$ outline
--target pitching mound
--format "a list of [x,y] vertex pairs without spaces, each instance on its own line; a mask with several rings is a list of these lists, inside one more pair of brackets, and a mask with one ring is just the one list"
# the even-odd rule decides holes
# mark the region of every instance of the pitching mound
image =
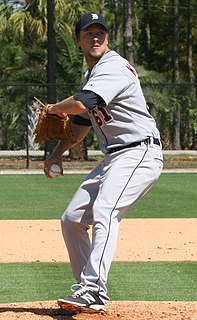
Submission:
[[60,320],[58,319],[71,320],[112,320],[116,319],[121,320],[156,320],[160,319],[165,320],[197,320],[197,302],[125,302],[112,302],[108,304],[107,310],[106,314],[81,314],[69,316],[62,314],[55,301],[47,301],[49,302],[20,303],[0,305],[0,320],[25,320],[29,319],[34,320],[49,320],[53,319]]

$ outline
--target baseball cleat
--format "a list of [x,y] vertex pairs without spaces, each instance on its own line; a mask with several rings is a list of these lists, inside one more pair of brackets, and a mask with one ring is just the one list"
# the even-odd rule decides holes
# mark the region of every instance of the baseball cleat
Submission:
[[81,313],[79,312],[90,313],[101,313],[105,312],[105,306],[104,304],[97,294],[90,290],[85,289],[81,289],[79,290],[78,290],[71,296],[60,297],[57,301],[57,302],[61,309],[63,309],[72,312]]

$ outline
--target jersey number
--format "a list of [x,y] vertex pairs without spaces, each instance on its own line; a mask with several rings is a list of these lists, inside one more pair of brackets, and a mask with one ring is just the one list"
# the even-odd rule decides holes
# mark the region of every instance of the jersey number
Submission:
[[104,124],[102,123],[109,123],[112,119],[113,121],[113,119],[112,115],[107,112],[106,109],[98,106],[96,108],[92,110],[92,113],[95,118],[97,122],[100,127]]

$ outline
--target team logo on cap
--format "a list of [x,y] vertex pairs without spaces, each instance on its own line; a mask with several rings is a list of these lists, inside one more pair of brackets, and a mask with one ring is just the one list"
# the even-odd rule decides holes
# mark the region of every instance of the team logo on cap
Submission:
[[98,15],[95,13],[90,14],[92,15],[92,20],[96,20],[99,19]]

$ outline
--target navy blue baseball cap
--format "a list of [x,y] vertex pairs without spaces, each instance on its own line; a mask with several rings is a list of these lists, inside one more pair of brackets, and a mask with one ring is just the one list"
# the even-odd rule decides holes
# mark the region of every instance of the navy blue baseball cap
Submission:
[[76,36],[78,35],[80,30],[85,29],[90,26],[94,24],[99,24],[103,26],[106,30],[107,31],[108,31],[108,27],[103,16],[101,14],[94,12],[91,12],[83,14],[77,22],[76,24],[75,31]]

